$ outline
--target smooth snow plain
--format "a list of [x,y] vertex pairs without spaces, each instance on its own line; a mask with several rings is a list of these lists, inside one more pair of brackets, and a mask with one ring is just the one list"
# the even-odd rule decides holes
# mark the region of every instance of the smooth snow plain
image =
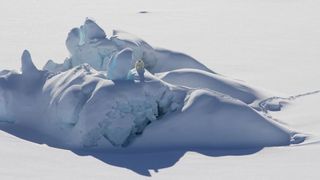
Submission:
[[[76,168],[73,168],[69,171],[63,170],[64,167],[54,167],[55,171],[46,171],[45,167],[51,169],[50,167],[55,166],[55,163],[47,163],[39,160],[43,166],[27,166],[31,168],[24,169],[20,167],[15,168],[14,164],[8,162],[9,160],[4,161],[1,169],[1,173],[5,178],[30,177],[47,177],[45,173],[37,173],[36,169],[39,168],[50,174],[54,172],[56,177],[78,177],[73,173],[77,168],[81,169],[78,165],[83,165],[83,168],[89,170],[86,172],[81,172],[82,177],[111,177],[142,178],[139,175],[125,171],[124,169],[116,169],[117,166],[128,168],[143,175],[150,175],[151,172],[153,178],[184,178],[188,177],[190,178],[201,177],[204,179],[210,179],[211,175],[222,179],[226,178],[245,177],[254,179],[258,177],[264,179],[276,178],[281,179],[291,176],[291,178],[296,179],[300,177],[309,177],[314,180],[318,175],[313,171],[319,161],[316,154],[318,147],[316,139],[317,139],[317,119],[319,119],[315,110],[314,109],[317,95],[316,90],[319,89],[319,82],[308,80],[308,77],[317,76],[316,65],[317,51],[313,51],[311,50],[319,46],[313,43],[320,37],[315,35],[309,42],[306,36],[293,36],[308,28],[308,25],[312,27],[312,23],[316,20],[317,16],[312,16],[314,12],[312,10],[313,7],[311,2],[306,2],[302,4],[287,3],[283,2],[278,3],[274,2],[268,3],[242,2],[232,1],[225,3],[216,1],[212,3],[204,2],[199,4],[195,3],[194,6],[185,5],[181,2],[175,2],[170,5],[181,5],[179,6],[174,6],[178,9],[166,9],[166,5],[162,3],[157,4],[158,6],[151,5],[145,2],[144,6],[138,5],[131,7],[120,7],[123,8],[122,15],[118,16],[124,18],[109,20],[111,17],[120,12],[109,11],[110,14],[115,13],[110,17],[104,18],[93,10],[87,10],[95,17],[99,20],[108,20],[113,23],[104,23],[108,25],[111,24],[123,23],[122,28],[130,32],[135,32],[130,30],[137,28],[135,34],[138,34],[153,45],[160,45],[167,48],[176,49],[185,53],[193,55],[195,57],[201,56],[203,60],[202,62],[215,71],[223,74],[227,74],[249,82],[265,89],[277,91],[282,91],[281,98],[266,98],[277,95],[281,96],[280,93],[262,93],[265,97],[260,97],[263,95],[259,95],[260,100],[265,99],[267,103],[262,104],[269,116],[262,119],[272,119],[286,127],[291,127],[295,129],[291,131],[307,134],[309,133],[309,138],[303,145],[287,147],[288,148],[266,148],[261,151],[261,148],[251,148],[243,150],[214,150],[208,151],[201,149],[189,149],[191,150],[208,156],[202,156],[196,153],[189,152],[184,156],[182,155],[186,152],[180,152],[174,151],[175,148],[169,152],[153,152],[139,153],[135,152],[133,154],[112,154],[112,156],[108,156],[102,153],[95,154],[84,151],[74,151],[76,154],[81,155],[74,158],[72,154],[62,150],[48,150],[51,148],[31,144],[20,140],[16,140],[10,135],[3,134],[4,144],[3,146],[12,147],[12,141],[24,147],[33,149],[25,153],[26,162],[32,163],[34,161],[32,157],[38,157],[40,158],[45,156],[50,160],[50,154],[60,154],[60,157],[65,155],[71,160],[70,164],[65,166],[77,164]],[[156,76],[164,81],[172,81],[168,83],[182,83],[178,85],[188,86],[195,85],[191,88],[205,88],[209,89],[218,87],[212,86],[208,83],[202,83],[197,80],[197,78],[204,79],[215,80],[215,84],[228,86],[228,92],[222,92],[241,100],[242,106],[246,106],[252,103],[252,99],[257,98],[258,97],[247,97],[243,98],[243,94],[254,91],[259,92],[263,92],[254,88],[247,88],[249,85],[245,86],[245,90],[240,91],[234,91],[235,87],[240,87],[229,81],[235,82],[232,79],[209,72],[211,76],[201,70],[188,68],[190,69],[174,70],[170,68],[170,72],[161,72],[161,69],[156,72]],[[212,15],[207,7],[212,7],[217,4],[216,11],[215,13],[221,12],[220,16],[233,9],[237,12],[242,12],[238,17],[230,12],[227,16],[221,16],[224,18],[231,20],[235,23],[233,26],[238,25],[234,22],[240,19],[243,24],[249,23],[248,27],[239,28],[235,31],[229,30],[228,25],[220,26],[220,28],[225,27],[224,34],[218,37],[224,37],[224,40],[217,41],[209,41],[219,35],[212,33],[210,33],[215,26],[210,24],[209,20],[206,21],[204,17],[212,17],[209,19],[219,19],[218,17],[206,16],[208,15]],[[254,12],[258,13],[257,18],[260,14],[260,19],[266,25],[278,24],[275,21],[287,20],[288,26],[297,26],[296,31],[289,31],[293,34],[287,38],[293,38],[286,41],[285,37],[276,39],[269,39],[267,35],[263,36],[258,32],[264,32],[255,19],[250,19],[251,16],[244,11],[246,8]],[[235,32],[245,36],[247,32],[253,36],[259,40],[263,40],[267,43],[274,43],[276,44],[287,43],[283,51],[277,54],[279,57],[283,56],[283,61],[275,62],[278,59],[273,59],[274,55],[269,55],[266,51],[270,51],[270,47],[265,50],[263,45],[250,44],[250,39],[238,37],[236,37],[241,39],[232,39],[232,33]],[[30,133],[24,124],[21,125],[14,128],[8,128],[4,130],[17,136],[35,142],[40,143],[57,142],[56,139],[45,140],[38,137],[44,137],[42,134],[40,135]],[[145,25],[139,24],[141,25],[135,26],[137,22],[144,23],[150,21],[151,19],[159,21],[164,17],[170,18],[171,13],[176,16],[172,16],[172,24],[167,25],[173,30],[173,33],[163,33],[162,36],[155,33],[156,32],[167,32],[167,29],[160,28],[156,30],[152,28],[146,30]],[[213,46],[211,50],[206,49],[214,42],[221,45],[232,40],[236,42],[241,40],[243,48],[248,48],[241,52],[238,52],[237,43],[232,43],[228,44],[228,49],[226,47],[223,52]],[[161,136],[156,132],[154,135],[151,129],[155,130],[157,125],[153,123],[145,130],[144,134],[150,132],[151,137],[147,139],[151,142],[142,141],[144,138],[137,138],[137,144],[142,143],[158,145],[159,143],[151,141],[154,139],[152,136],[157,137]],[[270,8],[275,11],[278,10],[283,10],[283,5],[287,5],[292,8],[286,8],[286,14],[282,14],[281,18],[275,19],[271,15],[267,18],[268,13],[267,9]],[[3,157],[10,153],[14,163],[17,156],[20,152],[19,148],[8,148],[8,150],[3,150]],[[235,60],[226,55],[222,57],[227,59],[220,60],[214,56],[215,49],[220,55],[228,50],[230,54],[234,53],[240,56]],[[303,8],[299,10],[306,10],[308,12],[300,17],[301,21],[290,21],[292,20],[290,15],[296,15],[295,8]],[[250,60],[254,56],[272,59],[259,64],[259,62],[253,63],[249,67],[245,57]],[[295,49],[295,53],[299,53],[293,58],[298,58],[300,54],[305,54],[306,61],[290,59],[289,61],[287,56],[291,56],[293,55],[285,52],[290,50]],[[209,94],[201,91],[195,91],[194,95],[190,98],[209,99],[206,97],[213,97]],[[181,135],[171,139],[167,138],[162,140],[171,140],[169,141],[165,141],[176,145],[175,139],[184,139],[185,135],[191,135],[186,132],[176,132]],[[198,23],[206,23],[209,29],[198,29],[199,26],[190,26],[190,23],[185,24],[182,19],[188,19],[187,22]],[[100,164],[92,159],[86,162],[81,160],[81,156],[90,155],[106,163],[104,164]],[[276,32],[287,32],[286,27],[278,28],[274,26],[268,26],[270,31],[277,30]],[[206,134],[206,132],[201,132],[199,136],[193,137],[196,139],[191,139],[190,142],[197,142],[205,144],[209,144],[206,142],[199,142],[197,138],[202,139],[201,133]],[[311,92],[314,91],[316,92],[308,95],[297,98],[290,98],[291,95],[305,94],[307,92]],[[297,45],[293,42],[295,41],[299,42],[299,46],[305,42],[309,45],[299,49],[301,51],[297,51]],[[150,7],[150,13],[138,13],[141,9],[141,7]],[[190,75],[194,78],[187,78],[191,81],[183,82],[180,80],[181,76]],[[239,160],[253,164],[246,167],[236,162]],[[282,111],[276,112],[271,112],[267,109],[276,110],[279,108],[278,104],[283,104]],[[128,17],[136,19],[135,24],[128,25]],[[4,60],[4,64],[5,66],[19,62],[19,60],[10,62]],[[194,104],[195,109],[200,108],[196,111],[202,110],[203,104]],[[46,149],[49,153],[47,155],[41,153],[37,154],[42,149]],[[177,26],[181,26],[185,26],[186,31],[182,33]],[[201,127],[194,127],[194,124],[190,124],[190,129],[201,129]],[[188,32],[189,31],[197,32],[198,35],[191,36]],[[4,57],[10,57],[10,50],[4,54]],[[176,19],[182,20],[178,25],[174,25]],[[34,4],[30,3],[29,6],[36,5],[33,7],[42,6],[38,3]],[[83,2],[82,5],[88,5],[87,7],[96,7],[98,4],[91,6]],[[51,50],[56,50],[58,46],[51,45]],[[34,62],[38,65],[45,62],[46,60]],[[21,38],[16,44],[18,46],[26,42],[24,41],[20,43]],[[259,48],[262,53],[258,54],[254,48]],[[101,170],[95,170],[91,167],[96,165]],[[289,71],[298,72],[298,70],[304,73],[294,73],[288,74]],[[275,71],[280,68],[284,70],[286,73]],[[50,50],[43,50],[42,56],[47,56],[44,54]],[[4,24],[9,26],[15,23],[11,20],[10,23]],[[15,53],[13,59],[13,52],[11,60],[16,58],[18,53]],[[65,57],[53,58],[56,59],[62,59],[69,55],[61,55]],[[55,42],[57,38],[52,38],[49,42]],[[34,69],[33,66],[27,63],[27,67]],[[152,173],[151,168],[156,171],[161,170],[157,173]],[[225,12],[217,8],[218,7],[224,7]],[[182,121],[186,118],[183,117],[176,117]],[[33,19],[32,19],[30,24],[38,22]],[[302,26],[301,25],[302,20],[307,23]],[[224,22],[217,21],[218,24],[223,25]],[[255,30],[256,34],[246,30]],[[247,68],[250,67],[250,70],[244,70],[240,68]],[[16,32],[21,32],[18,34],[24,34],[25,31],[22,32],[17,30]],[[27,47],[26,45],[19,53],[25,48],[29,48],[29,42]],[[154,32],[146,32],[147,30],[155,30]],[[13,30],[9,32],[5,34],[15,33]],[[194,106],[186,104],[186,108]],[[161,168],[166,168],[170,167],[162,172]],[[261,57],[265,52],[268,56]],[[210,116],[210,112],[203,112],[205,118],[205,113],[209,113],[208,116]],[[15,42],[7,40],[8,44]],[[182,116],[189,117],[190,113]],[[67,105],[74,102],[71,102],[66,101]],[[30,110],[24,108],[22,112]],[[256,12],[256,9],[265,11]],[[85,65],[81,70],[88,68]],[[161,123],[160,126],[165,126],[165,123]],[[169,128],[168,132],[168,137],[171,132]],[[183,156],[183,157],[177,164],[176,162]],[[313,33],[308,31],[308,36]],[[14,68],[17,69],[18,65],[14,65]],[[272,159],[273,161],[266,160],[266,158]],[[38,13],[44,13],[40,9]],[[39,28],[35,30],[41,33]],[[253,48],[252,53],[247,54]],[[25,58],[22,59],[28,59],[28,53]],[[251,96],[257,93],[249,93]],[[240,139],[244,136],[236,136]],[[91,164],[91,166],[85,165],[86,163]],[[224,155],[235,155],[230,157]],[[57,26],[64,26],[59,23]],[[202,33],[203,30],[209,33]],[[19,50],[16,47],[11,49]],[[212,62],[208,59],[215,59]],[[66,33],[60,37],[65,37]],[[206,35],[207,38],[200,37]],[[63,47],[63,42],[59,44]],[[294,86],[299,83],[299,87]],[[214,101],[209,100],[209,104]],[[186,142],[181,142],[181,144],[186,144]],[[53,8],[58,5],[52,5]],[[20,17],[18,15],[11,17]],[[276,48],[275,46],[271,46],[271,48]],[[64,53],[55,53],[59,55]],[[294,66],[291,68],[287,68],[289,66]],[[22,67],[22,76],[24,71]],[[258,70],[262,70],[258,73],[256,71]],[[206,108],[208,104],[205,101]],[[254,103],[251,106],[256,107]],[[42,47],[39,42],[38,46]],[[271,52],[277,53],[276,50]],[[124,28],[127,26],[132,28]],[[141,36],[144,34],[148,34],[145,36]],[[231,35],[227,37],[223,35]],[[42,41],[40,37],[38,41]],[[226,71],[222,71],[225,67]],[[301,80],[297,76],[301,76]],[[283,77],[284,81],[280,81]],[[240,83],[238,84],[242,85],[245,83]],[[307,97],[311,97],[309,101]],[[189,126],[187,122],[185,126]],[[61,144],[53,144],[58,146]],[[11,151],[9,149],[17,149]],[[230,166],[234,167],[230,170]],[[109,171],[108,173],[104,173],[105,171]],[[181,34],[180,38],[176,38],[180,35]],[[20,37],[19,38],[15,37],[17,41]],[[297,160],[292,160],[297,157]],[[113,165],[115,166],[109,166],[108,164]],[[269,170],[269,173],[264,172]],[[266,40],[262,38],[267,37]],[[308,53],[305,51],[312,51]],[[22,79],[29,79],[26,77]],[[274,101],[275,106],[272,105]],[[287,168],[280,168],[284,166]],[[111,170],[113,173],[109,174]],[[80,7],[81,1],[80,5],[75,7]],[[202,16],[204,18],[198,18]],[[283,64],[288,66],[282,66]],[[49,34],[54,34],[53,32]],[[175,48],[170,47],[175,46]],[[219,91],[219,89],[214,90]]]

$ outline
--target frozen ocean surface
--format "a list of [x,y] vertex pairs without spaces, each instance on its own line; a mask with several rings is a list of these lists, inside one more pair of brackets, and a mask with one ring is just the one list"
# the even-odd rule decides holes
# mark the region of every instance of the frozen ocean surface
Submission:
[[[15,71],[5,70],[1,72],[1,87],[15,89],[15,92],[1,89],[0,102],[1,126],[0,141],[1,151],[0,176],[6,179],[55,179],[59,178],[80,179],[145,179],[141,175],[150,176],[154,179],[211,179],[216,176],[222,179],[318,179],[317,167],[319,166],[319,114],[316,110],[319,94],[320,85],[316,79],[319,75],[318,66],[320,37],[317,23],[319,19],[318,2],[314,1],[218,1],[138,1],[134,3],[122,1],[98,1],[94,2],[82,1],[41,1],[32,0],[24,2],[18,1],[2,2],[0,7],[3,20],[0,32],[1,69],[17,69]],[[98,30],[87,36],[101,38],[105,35],[109,40],[113,34],[112,29],[122,29],[114,32],[120,37],[116,48],[127,46],[134,49],[142,42],[147,43],[143,49],[155,51],[150,55],[161,59],[156,68],[146,70],[146,83],[142,86],[133,68],[134,77],[130,84],[119,82],[112,84],[104,73],[94,63],[101,59],[95,57],[95,50],[86,38],[81,39],[81,45],[86,45],[89,52],[83,53],[93,61],[81,66],[86,59],[78,59],[80,63],[72,67],[66,66],[58,70],[63,72],[45,73],[38,67],[43,67],[49,58],[52,70],[65,61],[65,57],[72,57],[65,47],[64,38],[73,27],[78,27],[86,16],[94,17],[105,32]],[[105,127],[106,132],[96,144],[83,142],[94,142],[83,137],[98,137],[94,136],[81,136],[79,132],[69,131],[76,124],[87,123],[85,116],[76,115],[94,86],[101,94],[105,93],[103,89],[121,91],[121,103],[112,101],[114,109],[109,115],[119,117],[131,108],[143,119],[157,119],[144,124],[145,120],[135,122],[132,118],[122,119],[125,125],[132,124],[128,127],[119,122],[108,126],[120,130],[112,133]],[[261,148],[227,148],[225,142],[235,145],[236,141],[249,143],[246,147],[263,136],[248,139],[245,133],[240,135],[233,129],[226,132],[236,132],[221,143],[213,132],[195,132],[199,128],[233,128],[233,124],[251,134],[256,127],[261,127],[278,132],[264,138],[263,144],[276,143],[275,138],[283,137],[283,141],[276,141],[280,144],[298,143],[307,138],[303,143],[296,145]],[[178,100],[167,113],[158,117],[152,116],[156,111],[152,107],[153,101],[141,104],[136,98],[145,102],[148,93],[155,88],[161,92],[157,87],[169,87],[164,92],[181,95],[182,103]],[[232,116],[230,112],[224,112],[225,108],[233,109],[236,117],[252,117],[235,122],[231,119],[220,125],[221,117]],[[46,111],[51,101],[50,107],[61,114],[46,114],[49,119],[31,118],[38,117],[40,111]],[[20,66],[19,55],[26,47],[32,54],[34,64],[26,51],[23,57],[24,61],[21,72],[17,71]],[[120,131],[130,128],[143,131],[126,140],[127,131]],[[205,120],[198,123],[199,117],[190,112],[202,113],[204,120],[214,115],[217,121]],[[108,105],[96,92],[92,92],[96,98],[90,102]],[[226,148],[195,148],[207,145],[209,141]],[[180,128],[181,123],[185,123],[189,131],[194,132],[192,136]],[[69,151],[51,147],[69,148],[82,146],[80,149]],[[218,112],[205,111],[210,106],[217,107]],[[113,51],[108,40],[102,43]],[[95,106],[88,106],[86,112],[92,112]],[[140,114],[140,107],[151,109]],[[136,48],[136,56],[141,58],[141,51]],[[93,122],[86,132],[98,125]],[[116,152],[105,153],[107,149],[112,151],[116,145]],[[124,93],[129,88],[137,93]],[[125,38],[134,43],[122,43]],[[180,66],[181,58],[188,62]],[[124,142],[124,148],[114,142]],[[103,116],[93,114],[91,119],[100,120],[93,118]],[[163,136],[158,143],[152,140]],[[198,122],[190,121],[189,117],[194,117]],[[64,78],[66,78],[66,86],[61,85]],[[182,81],[187,74],[189,81]],[[132,148],[129,153],[121,150]],[[156,145],[171,145],[161,148]],[[138,36],[130,35],[122,30],[129,32]],[[164,47],[168,49],[160,49],[154,46]],[[247,81],[233,80],[231,77]],[[45,94],[42,85],[46,84]],[[240,122],[247,125],[241,128]],[[66,16],[65,12],[69,12],[71,16]],[[75,140],[71,145],[69,139]],[[89,152],[82,148],[90,148]],[[186,54],[170,51],[175,50]],[[170,64],[164,61],[170,59]],[[177,136],[171,135],[176,131]],[[184,142],[177,141],[184,138]],[[181,147],[185,144],[190,147]],[[96,25],[89,23],[91,27]],[[265,132],[257,132],[261,135]],[[237,136],[236,140],[231,138]]]
[[[285,128],[262,113],[256,102],[263,100],[259,92],[248,86],[214,73],[195,60],[183,54],[176,54],[167,59],[141,39],[128,34],[120,36],[115,32],[112,37],[107,38],[105,32],[92,20],[86,19],[83,25],[78,28],[73,28],[68,35],[66,42],[67,47],[71,55],[61,64],[57,64],[52,61],[48,61],[43,70],[38,70],[32,61],[30,53],[26,50],[22,53],[21,62],[21,73],[5,70],[1,72],[1,121],[9,124],[4,126],[8,128],[17,126],[21,128],[25,127],[43,135],[44,142],[49,145],[69,149],[117,150],[118,148],[129,149],[139,149],[143,151],[155,149],[212,148],[243,148],[288,145],[292,143],[296,143],[294,138],[296,133]],[[144,62],[146,80],[142,80],[140,76],[133,71],[138,60]],[[174,53],[167,50],[165,54]],[[184,73],[176,73],[181,69]],[[159,76],[154,76],[154,70]],[[209,87],[198,84],[207,85],[213,84]],[[184,68],[193,68],[188,71]],[[188,82],[183,85],[179,82]],[[170,67],[172,61],[173,67]]]

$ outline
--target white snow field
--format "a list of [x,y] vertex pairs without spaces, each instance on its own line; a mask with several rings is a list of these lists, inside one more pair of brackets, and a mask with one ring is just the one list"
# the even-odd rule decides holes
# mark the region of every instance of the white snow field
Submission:
[[[320,163],[319,146],[320,115],[316,108],[320,99],[319,66],[319,25],[320,15],[317,9],[320,3],[316,1],[238,1],[234,0],[220,1],[98,1],[40,1],[33,0],[24,2],[18,1],[0,2],[0,12],[3,18],[0,33],[0,60],[1,64],[0,81],[0,179],[206,179],[319,179],[318,167]],[[133,64],[141,58],[145,65],[145,82],[140,81]],[[83,21],[88,16],[95,18]],[[20,62],[19,57],[23,50]]]

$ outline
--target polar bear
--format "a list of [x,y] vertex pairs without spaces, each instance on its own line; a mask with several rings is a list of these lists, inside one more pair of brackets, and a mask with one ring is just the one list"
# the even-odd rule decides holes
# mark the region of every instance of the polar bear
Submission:
[[144,82],[144,73],[145,71],[144,66],[144,62],[142,60],[138,60],[135,64],[135,68],[139,76],[140,82]]

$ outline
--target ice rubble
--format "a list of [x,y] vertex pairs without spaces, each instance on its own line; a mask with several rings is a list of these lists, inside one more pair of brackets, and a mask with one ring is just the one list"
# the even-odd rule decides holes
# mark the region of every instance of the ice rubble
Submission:
[[123,49],[130,48],[132,52],[132,59],[131,63],[132,68],[136,60],[143,59],[147,69],[151,69],[156,63],[155,53],[152,47],[142,40],[133,36],[128,33],[121,31],[114,30],[112,38],[107,38],[105,32],[96,24],[91,20],[87,19],[84,24],[79,28],[75,28],[70,31],[67,38],[66,43],[67,48],[72,56],[66,59],[63,64],[57,64],[52,61],[48,61],[44,68],[44,69],[49,71],[54,72],[64,71],[71,68],[84,63],[87,63],[97,70],[106,71],[110,67],[109,63],[114,57],[119,55]]
[[[66,46],[69,51],[71,56],[65,60],[61,65],[51,60],[47,62],[43,69],[52,72],[58,72],[65,71],[78,65],[85,63],[87,63],[95,69],[99,71],[107,71],[109,67],[109,62],[124,49],[128,48],[132,50],[131,67],[133,68],[136,61],[141,59],[144,61],[145,67],[149,72],[156,73],[163,72],[183,68],[190,68],[199,69],[210,72],[212,71],[191,57],[183,54],[162,49],[155,49],[143,40],[133,35],[123,31],[117,30],[113,30],[113,35],[109,38],[106,36],[104,31],[96,24],[91,19],[87,19],[84,24],[78,28],[73,28],[69,33],[66,42]],[[97,35],[93,34],[97,33]]]
[[[42,131],[60,141],[60,145],[68,147],[89,146],[97,146],[100,139],[103,138],[108,140],[108,142],[116,146],[125,146],[132,137],[143,132],[144,127],[169,112],[177,110],[181,104],[184,92],[178,90],[178,88],[172,89],[172,87],[146,73],[146,77],[150,82],[143,84],[132,81],[110,81],[104,74],[97,71],[87,64],[82,64],[64,72],[57,74],[53,74],[35,69],[29,68],[21,74],[10,71],[2,72],[0,80],[1,98],[1,119],[19,125],[27,125],[38,131]],[[25,85],[24,74],[36,74],[35,79],[30,79],[31,86]],[[30,61],[24,59],[28,53],[24,52],[22,63],[29,63]],[[38,76],[39,75],[46,81],[39,81]],[[31,89],[29,92],[25,91],[25,86]],[[33,86],[36,82],[37,86]]]
[[[47,135],[47,144],[67,148],[84,148],[82,147],[113,149],[118,147],[137,148],[177,148],[187,147],[191,148],[204,147],[240,147],[263,146],[288,145],[292,139],[293,133],[264,116],[249,106],[265,97],[259,91],[242,83],[214,73],[203,65],[187,55],[166,50],[155,49],[142,40],[122,31],[115,31],[112,37],[108,38],[105,33],[94,21],[87,19],[82,27],[71,29],[65,44],[71,55],[63,64],[57,64],[52,61],[48,61],[43,70],[38,70],[34,65],[28,51],[24,51],[22,57],[22,73],[6,70],[0,72],[0,122],[11,122],[13,126],[22,126]],[[144,61],[146,69],[145,74],[145,83],[140,83],[138,75],[134,68],[135,62],[140,59]]]
[[132,57],[133,53],[131,49],[127,48],[125,48],[119,52],[114,56],[113,56],[108,64],[107,78],[111,80],[125,80],[128,78],[128,74],[132,67],[133,62],[132,61]]

